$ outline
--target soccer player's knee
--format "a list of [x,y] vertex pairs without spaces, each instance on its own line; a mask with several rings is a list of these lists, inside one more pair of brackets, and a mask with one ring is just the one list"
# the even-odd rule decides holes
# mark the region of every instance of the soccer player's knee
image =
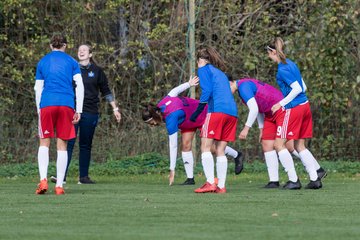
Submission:
[[277,152],[278,152],[285,148],[283,142],[275,142],[274,147]]

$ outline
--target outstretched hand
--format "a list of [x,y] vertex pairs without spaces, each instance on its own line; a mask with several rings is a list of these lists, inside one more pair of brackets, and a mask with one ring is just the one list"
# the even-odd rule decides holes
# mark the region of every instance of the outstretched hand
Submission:
[[169,186],[171,186],[173,184],[175,175],[175,170],[170,170],[169,177],[168,175],[169,179]]
[[190,87],[191,86],[195,86],[199,84],[199,77],[196,76],[192,77],[192,75],[189,80]]
[[121,120],[121,114],[117,109],[115,112],[114,110],[114,115],[116,119],[117,122],[119,123]]

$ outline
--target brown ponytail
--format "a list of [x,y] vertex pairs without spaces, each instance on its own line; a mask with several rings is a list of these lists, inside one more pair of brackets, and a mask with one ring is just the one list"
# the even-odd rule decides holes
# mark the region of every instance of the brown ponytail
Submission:
[[160,109],[152,104],[148,104],[142,112],[142,118],[144,122],[150,121],[150,120],[154,119],[156,122],[160,123],[162,121],[162,117],[160,113]]
[[277,55],[282,63],[285,64],[286,64],[286,56],[283,51],[284,46],[284,42],[280,37],[276,37],[274,41],[274,45],[276,50]]
[[220,55],[214,48],[210,47],[206,47],[197,51],[197,59],[201,58],[206,60],[210,63],[224,72],[226,72],[226,67],[225,62]]

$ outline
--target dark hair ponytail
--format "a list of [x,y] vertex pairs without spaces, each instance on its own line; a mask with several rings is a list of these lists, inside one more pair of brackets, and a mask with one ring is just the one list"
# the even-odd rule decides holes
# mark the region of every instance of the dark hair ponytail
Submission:
[[197,55],[197,59],[201,58],[206,60],[224,72],[226,72],[226,66],[225,62],[218,52],[213,48],[211,47],[206,47],[199,50],[198,49]]
[[155,121],[160,123],[162,121],[162,117],[160,113],[160,109],[152,104],[148,104],[142,112],[142,118],[144,122],[150,121],[150,120],[154,119]]

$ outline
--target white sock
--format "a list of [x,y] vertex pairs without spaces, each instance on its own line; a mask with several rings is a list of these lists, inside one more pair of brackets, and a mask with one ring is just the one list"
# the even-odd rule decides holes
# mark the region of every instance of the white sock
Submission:
[[192,151],[188,151],[190,152],[182,152],[182,157],[184,164],[185,171],[187,176],[187,178],[193,178],[193,166],[194,162],[193,155]]
[[270,182],[278,182],[279,180],[279,165],[278,156],[275,150],[273,150],[264,153],[266,163],[269,177]]
[[49,148],[45,146],[40,146],[38,150],[38,165],[40,177],[40,180],[47,179],[47,175],[49,160]]
[[57,160],[56,164],[57,172],[57,178],[56,187],[63,187],[63,182],[67,165],[68,158],[67,151],[57,151]]
[[300,159],[301,158],[298,152],[294,149],[291,153],[293,155]]
[[302,151],[298,154],[301,156],[301,160],[305,168],[309,175],[311,181],[313,181],[317,180],[318,177],[317,174],[313,159],[314,159],[313,155],[311,153],[308,149],[306,149]]
[[[321,167],[317,161],[313,156],[311,153],[313,163],[316,170],[319,170]],[[292,153],[293,155],[300,159],[301,159],[301,157],[297,151],[295,149]]]
[[314,166],[316,170],[319,170],[321,167],[315,158],[314,157],[313,162]]
[[281,163],[288,175],[289,180],[293,182],[297,182],[298,178],[296,173],[293,160],[291,156],[291,155],[287,149],[284,149],[278,152],[279,159]]
[[228,146],[226,146],[225,150],[225,154],[234,158],[236,158],[238,156],[238,152],[234,149]]
[[204,172],[208,182],[212,184],[214,183],[214,162],[213,157],[211,153],[212,152],[205,152],[201,154],[202,163]]
[[216,158],[216,168],[218,180],[218,187],[220,188],[224,188],[225,186],[226,177],[227,173],[227,169],[228,161],[226,157],[227,156],[220,156]]
[[313,161],[314,166],[316,170],[319,170],[321,167],[315,158],[312,154],[308,149],[306,149],[309,153],[309,155],[307,157]]

